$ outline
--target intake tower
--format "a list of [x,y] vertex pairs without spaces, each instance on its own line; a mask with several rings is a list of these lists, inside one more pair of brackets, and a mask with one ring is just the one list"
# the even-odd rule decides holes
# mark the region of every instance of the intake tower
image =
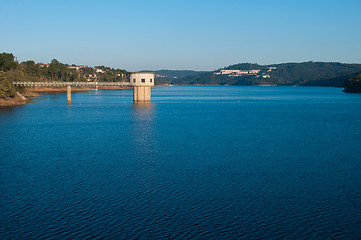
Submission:
[[133,87],[133,98],[134,102],[147,101],[151,101],[151,87],[154,86],[154,73],[152,72],[137,72],[135,73],[131,73],[130,78],[130,83]]

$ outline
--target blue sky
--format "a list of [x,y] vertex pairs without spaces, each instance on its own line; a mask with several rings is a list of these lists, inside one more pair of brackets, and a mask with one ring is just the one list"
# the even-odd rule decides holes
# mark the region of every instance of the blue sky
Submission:
[[64,63],[90,66],[103,65],[135,71],[140,70],[177,69],[211,70],[241,62],[250,62],[262,64],[309,61],[333,61],[349,63],[361,63],[361,0],[328,1],[290,0],[224,0],[220,1],[186,0],[152,0],[113,1],[109,0],[95,1],[72,0],[32,1],[0,0],[0,52],[10,52],[17,56],[19,61],[33,60],[46,63],[55,58]]

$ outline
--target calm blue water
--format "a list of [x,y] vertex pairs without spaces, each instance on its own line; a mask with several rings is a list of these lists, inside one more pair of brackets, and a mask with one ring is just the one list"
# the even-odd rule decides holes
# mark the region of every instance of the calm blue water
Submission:
[[158,87],[152,91],[152,105],[132,105],[132,91],[92,91],[72,94],[73,105],[67,106],[65,94],[49,95],[36,98],[30,104],[0,111],[0,239],[248,239],[260,238],[267,239],[291,238],[304,239],[360,239],[361,232],[361,94],[345,94],[338,88],[186,86]]

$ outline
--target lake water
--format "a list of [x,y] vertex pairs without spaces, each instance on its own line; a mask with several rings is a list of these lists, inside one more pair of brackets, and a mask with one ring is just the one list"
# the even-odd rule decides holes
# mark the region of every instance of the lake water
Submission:
[[131,90],[117,91],[91,91],[72,94],[72,105],[67,105],[65,94],[46,95],[34,99],[32,103],[8,109],[0,109],[0,239],[243,239],[274,239],[285,238],[308,239],[359,239],[361,235],[361,94],[346,94],[339,88],[295,87],[175,86],[152,89],[152,105],[133,105]]

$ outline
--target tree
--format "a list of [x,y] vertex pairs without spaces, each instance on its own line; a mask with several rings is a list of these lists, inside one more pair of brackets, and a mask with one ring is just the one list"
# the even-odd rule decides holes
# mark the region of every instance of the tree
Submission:
[[8,71],[17,67],[18,64],[15,60],[15,58],[13,54],[9,53],[3,53],[1,54],[0,55],[0,70],[4,71]]
[[52,79],[58,80],[62,81],[63,79],[66,75],[67,70],[67,66],[66,65],[59,62],[58,60],[54,59],[53,59],[50,64],[48,68],[48,70],[50,74]]

